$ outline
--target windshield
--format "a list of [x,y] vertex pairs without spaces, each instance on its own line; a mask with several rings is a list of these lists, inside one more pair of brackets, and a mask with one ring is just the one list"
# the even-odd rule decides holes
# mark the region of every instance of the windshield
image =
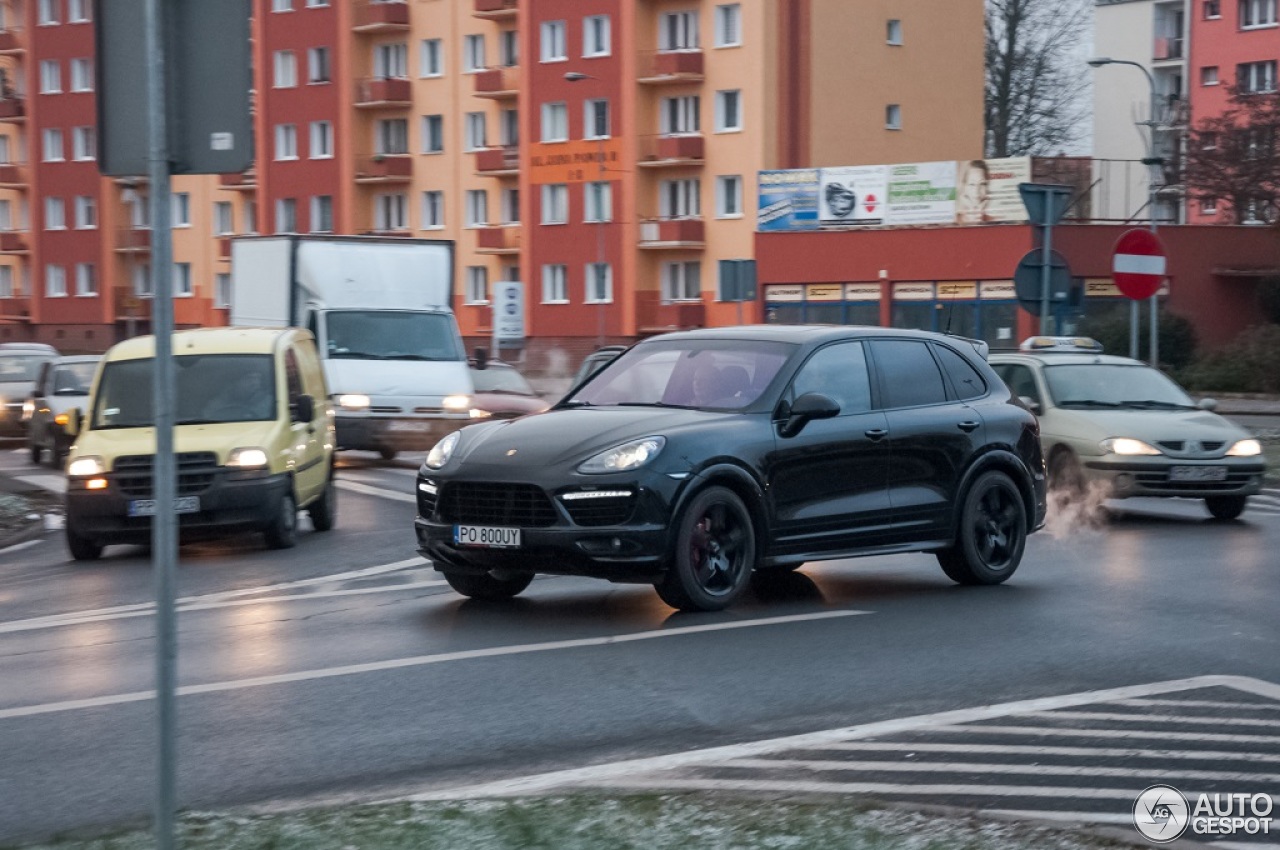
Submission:
[[[270,355],[183,355],[174,358],[176,391],[175,421],[177,425],[270,420],[275,418],[276,400],[273,359]],[[105,366],[94,403],[89,427],[95,430],[121,428],[147,427],[154,424],[152,393],[153,359],[108,362]]]
[[328,358],[407,360],[448,361],[464,360],[462,344],[451,316],[447,314],[400,311],[331,311],[326,314],[326,349]]
[[53,395],[61,396],[68,395],[87,395],[90,387],[97,364],[96,360],[57,365],[53,373],[51,391]]
[[1193,402],[1179,386],[1159,371],[1144,365],[1106,364],[1051,365],[1043,369],[1054,404],[1063,407],[1107,407],[1136,409],[1151,408],[1195,408]]
[[491,363],[486,369],[470,369],[475,392],[488,392],[507,393],[523,395],[536,395],[531,387],[521,374],[514,369],[493,366]]
[[41,364],[50,359],[49,356],[4,354],[0,356],[0,383],[11,383],[35,381]]
[[632,405],[725,410],[742,410],[756,401],[794,350],[793,345],[769,341],[707,340],[673,340],[675,341],[636,346],[603,368],[591,382],[565,400],[567,406]]

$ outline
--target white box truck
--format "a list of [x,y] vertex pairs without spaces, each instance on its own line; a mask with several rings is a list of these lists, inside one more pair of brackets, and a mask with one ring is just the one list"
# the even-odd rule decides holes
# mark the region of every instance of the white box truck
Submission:
[[468,423],[470,417],[472,386],[464,345],[452,309],[453,243],[449,241],[349,236],[272,236],[233,239],[230,322],[234,326],[296,326],[309,329],[316,338],[335,411],[338,448],[374,451],[391,460],[400,451],[424,451],[446,434]]

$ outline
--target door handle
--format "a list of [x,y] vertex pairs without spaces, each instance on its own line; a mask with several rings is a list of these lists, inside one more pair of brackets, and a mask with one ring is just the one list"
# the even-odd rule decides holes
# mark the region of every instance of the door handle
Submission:
[[879,441],[890,433],[885,429],[869,429],[864,432],[865,436],[873,441]]
[[964,432],[969,433],[975,430],[979,427],[980,423],[973,421],[965,421],[957,423],[957,427]]

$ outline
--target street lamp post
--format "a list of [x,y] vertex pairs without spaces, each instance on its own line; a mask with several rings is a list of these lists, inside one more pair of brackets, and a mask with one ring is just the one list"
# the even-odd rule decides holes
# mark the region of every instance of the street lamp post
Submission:
[[[604,136],[596,132],[598,168],[598,181],[596,185],[597,223],[597,261],[592,285],[596,288],[597,308],[597,348],[603,347],[605,338],[605,316],[606,302],[604,296],[604,271],[606,263],[605,250],[603,187],[605,183],[605,159]],[[564,79],[569,82],[577,82],[589,79],[598,81],[598,78],[582,72],[565,72]]]
[[[1157,87],[1154,77],[1148,68],[1139,62],[1107,57],[1097,57],[1086,61],[1089,66],[1096,68],[1108,65],[1126,65],[1138,68],[1146,77],[1149,88],[1149,116],[1146,122],[1148,129],[1148,155],[1142,162],[1149,167],[1148,186],[1148,198],[1149,228],[1154,233],[1157,229],[1157,182],[1160,178],[1163,159],[1156,154],[1156,134],[1159,121],[1158,114]],[[1151,295],[1150,354],[1150,363],[1158,369],[1158,292]],[[1139,314],[1139,305],[1136,300],[1131,302],[1130,356],[1134,359],[1138,358]]]

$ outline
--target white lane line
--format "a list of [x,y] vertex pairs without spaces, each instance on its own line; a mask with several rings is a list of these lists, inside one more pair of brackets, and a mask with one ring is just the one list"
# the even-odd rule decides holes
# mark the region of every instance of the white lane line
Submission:
[[1114,704],[1126,706],[1143,707],[1169,706],[1222,709],[1258,710],[1280,710],[1280,703],[1262,703],[1197,700],[1162,699],[1150,699],[1139,698],[1118,701]]
[[34,539],[1,549],[0,550],[0,555],[4,555],[15,552],[37,545],[43,541],[39,539]]
[[[895,761],[848,761],[825,759],[767,759],[748,758],[704,763],[697,766],[701,769],[746,768],[756,769],[842,772],[849,771],[892,773],[966,773],[1019,774],[1043,776],[1094,776],[1118,778],[1149,778],[1152,774],[1150,769],[1115,768],[1092,765],[1019,764],[1003,763]],[[1189,770],[1164,770],[1161,781],[1183,780],[1280,782],[1280,774],[1240,772]]]
[[[1207,675],[1184,679],[1023,700],[889,720],[786,737],[569,769],[492,782],[412,794],[399,799],[413,801],[466,799],[479,796],[506,796],[540,792],[570,784],[608,782],[618,777],[695,765],[711,760],[751,757],[797,749],[819,749],[852,741],[921,730],[972,732],[976,729],[986,730],[994,727],[962,727],[954,725],[1000,718],[1027,712],[1063,708],[1212,687],[1226,687],[1266,696],[1280,695],[1280,685],[1240,676]],[[1112,737],[1136,737],[1139,733],[1127,731],[1114,731]],[[1180,733],[1153,733],[1151,737],[1170,738]],[[1024,733],[1023,727],[1004,727]],[[1088,735],[1097,733],[1081,731],[1072,734]],[[1050,733],[1063,733],[1068,730],[1052,729]],[[1234,740],[1245,736],[1223,736]],[[1189,734],[1188,738],[1206,738]]]
[[[1069,822],[1074,823],[1120,824],[1133,826],[1133,816],[1095,812],[1036,810],[991,809],[984,810],[984,814],[1008,818]],[[1257,850],[1266,850],[1258,845],[1249,845]],[[1214,848],[1226,846],[1222,844],[1213,844]]]
[[1058,727],[1028,726],[1000,726],[975,725],[939,727],[930,731],[947,733],[956,732],[971,734],[1014,735],[1044,737],[1134,738],[1151,738],[1170,741],[1198,741],[1222,743],[1247,743],[1280,744],[1280,736],[1235,735],[1223,734],[1087,728],[1069,729]]
[[850,742],[825,745],[824,750],[859,752],[905,752],[912,753],[927,752],[969,754],[1060,756],[1091,758],[1143,758],[1171,760],[1262,762],[1272,766],[1276,761],[1276,754],[1205,750],[1174,750],[1088,747],[981,744],[954,744],[912,741],[897,743],[865,742]]
[[[345,676],[469,660],[611,645],[702,633],[842,618],[872,613],[858,610],[842,610],[652,630],[615,635],[519,645],[510,645],[347,665],[180,687],[177,691],[180,696],[225,692],[257,687],[321,680]],[[154,698],[154,691],[141,691],[85,699],[5,709],[0,709],[0,720],[148,701]]]
[[411,493],[405,493],[367,485],[339,478],[335,483],[339,488],[358,493],[394,500],[416,503],[416,497]]
[[1265,727],[1280,727],[1280,720],[1249,718],[1223,718],[1196,716],[1184,716],[1168,714],[1134,714],[1102,712],[1049,711],[1051,712],[1035,712],[1029,715],[1037,719],[1058,718],[1093,721],[1149,722],[1209,725]]

